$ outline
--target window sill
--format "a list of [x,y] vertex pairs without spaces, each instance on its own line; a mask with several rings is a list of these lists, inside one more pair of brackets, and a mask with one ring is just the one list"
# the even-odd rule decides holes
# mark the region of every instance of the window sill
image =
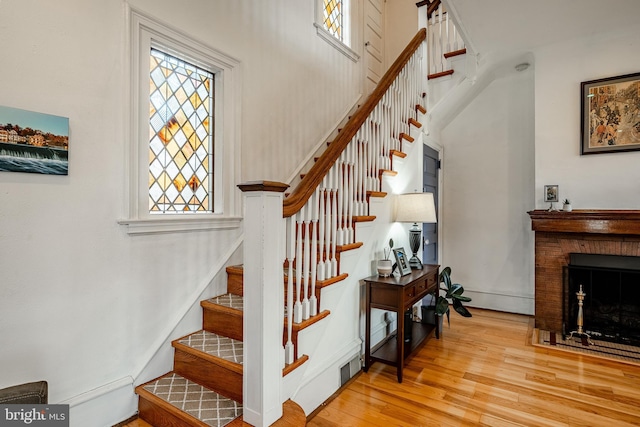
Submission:
[[327,42],[350,59],[354,62],[356,62],[360,59],[360,55],[353,50],[348,46],[336,38],[323,28],[321,24],[313,23],[317,31],[317,35]]
[[134,219],[119,220],[118,224],[122,225],[127,227],[127,233],[131,235],[171,233],[219,229],[228,229],[239,228],[242,221],[242,217],[225,217],[210,215],[187,218],[181,215],[175,215],[171,217],[164,216],[156,218]]

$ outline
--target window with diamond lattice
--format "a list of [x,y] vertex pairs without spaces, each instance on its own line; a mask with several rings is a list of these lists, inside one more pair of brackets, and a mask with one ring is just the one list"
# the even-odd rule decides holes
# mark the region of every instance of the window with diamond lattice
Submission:
[[324,27],[328,32],[339,40],[343,42],[343,0],[323,0],[323,11]]
[[212,212],[212,188],[213,100],[213,83],[214,77],[212,73],[155,49],[151,49],[150,62],[150,85],[149,196],[149,213],[181,213]]

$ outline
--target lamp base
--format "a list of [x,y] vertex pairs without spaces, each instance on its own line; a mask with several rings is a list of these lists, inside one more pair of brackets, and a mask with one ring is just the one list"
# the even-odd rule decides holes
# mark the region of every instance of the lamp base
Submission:
[[410,247],[412,251],[412,256],[409,260],[409,263],[412,269],[422,269],[423,265],[419,258],[417,257],[417,253],[420,247],[421,241],[421,230],[417,223],[414,223],[413,227],[411,228],[409,233]]
[[415,254],[409,260],[410,267],[413,269],[423,269],[423,265],[422,263],[417,256],[416,257]]

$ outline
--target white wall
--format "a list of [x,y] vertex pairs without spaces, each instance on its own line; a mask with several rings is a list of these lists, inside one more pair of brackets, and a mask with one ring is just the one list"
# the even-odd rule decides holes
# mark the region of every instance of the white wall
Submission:
[[536,169],[535,188],[536,208],[545,208],[549,205],[543,201],[543,186],[549,184],[559,184],[559,200],[567,198],[571,200],[574,209],[640,209],[640,152],[601,154],[580,156],[580,82],[633,73],[640,71],[640,56],[634,53],[640,49],[640,25],[627,30],[608,34],[595,34],[591,37],[569,41],[539,49],[536,53],[535,111],[536,119],[535,131],[536,145],[535,165]]
[[414,0],[386,0],[384,5],[385,7],[385,70],[387,70],[415,35],[418,31],[418,9]]
[[441,238],[443,257],[441,264],[452,268],[452,280],[465,286],[465,294],[474,300],[468,305],[513,312],[533,313],[533,237],[527,212],[533,208],[534,157],[533,70],[520,73],[513,72],[490,83],[441,133],[440,142],[444,146],[443,157],[442,221],[444,226]]
[[[165,341],[195,330],[199,326],[198,309],[190,310],[199,300],[221,292],[225,284],[224,263],[240,263],[242,229],[134,236],[116,223],[125,213],[126,106],[129,101],[127,93],[127,19],[124,2],[7,0],[0,1],[0,50],[2,54],[0,104],[70,118],[69,173],[68,177],[0,172],[0,316],[0,387],[41,379],[49,381],[51,403],[72,403],[72,426],[111,425],[131,415],[135,409],[118,402],[104,418],[91,417],[92,409],[74,418],[83,402],[120,392],[120,398],[133,403],[131,382],[147,379],[170,368],[170,348]],[[241,61],[243,86],[242,103],[242,180],[264,179],[283,180],[293,172],[297,164],[360,95],[360,67],[315,35],[312,2],[280,1],[267,2],[194,0],[181,8],[169,0],[131,0],[131,5],[176,27],[183,32]],[[176,328],[183,315],[187,321]]]

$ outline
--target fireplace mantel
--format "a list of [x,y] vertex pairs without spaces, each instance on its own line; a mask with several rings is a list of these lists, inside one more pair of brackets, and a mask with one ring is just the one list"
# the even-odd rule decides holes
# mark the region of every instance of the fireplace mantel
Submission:
[[583,233],[627,235],[640,235],[640,210],[575,210],[571,212],[538,210],[528,212],[532,221],[532,229],[537,232]]
[[571,212],[538,210],[528,212],[535,235],[535,327],[557,332],[562,331],[563,268],[568,265],[570,254],[575,253],[640,256],[640,210],[576,210]]

